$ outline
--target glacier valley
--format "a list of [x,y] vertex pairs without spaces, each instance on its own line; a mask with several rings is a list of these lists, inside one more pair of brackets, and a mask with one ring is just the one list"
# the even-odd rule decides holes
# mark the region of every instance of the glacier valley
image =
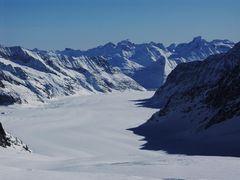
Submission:
[[19,151],[0,148],[0,175],[6,180],[16,180],[21,179],[28,180],[53,179],[64,180],[68,179],[75,180],[83,179],[94,180],[120,180],[124,179],[135,180],[145,179],[149,180],[170,179],[228,179],[237,180],[240,175],[239,169],[240,165],[239,159],[232,157],[198,156],[170,155],[163,151],[151,151],[141,150],[140,147],[144,142],[141,136],[137,136],[127,129],[138,126],[146,121],[157,110],[143,107],[137,107],[135,100],[143,98],[150,98],[154,92],[127,92],[123,93],[117,93],[82,96],[77,95],[69,97],[64,97],[48,101],[44,104],[36,105],[20,105],[16,104],[8,107],[1,107],[1,120],[4,127],[25,142],[33,152]]

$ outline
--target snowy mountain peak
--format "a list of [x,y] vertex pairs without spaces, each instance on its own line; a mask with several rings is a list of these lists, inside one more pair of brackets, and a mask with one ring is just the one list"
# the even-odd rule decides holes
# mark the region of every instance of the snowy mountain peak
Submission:
[[222,40],[217,40],[209,42],[204,39],[201,36],[194,38],[191,42],[187,43],[182,43],[177,45],[171,58],[176,59],[177,59],[181,62],[189,62],[199,60],[203,60],[209,56],[215,54],[225,53],[234,46],[234,43],[230,41]]
[[117,43],[118,46],[134,46],[135,44],[128,39],[124,39],[126,40],[123,40]]
[[201,37],[203,36],[196,36],[196,38],[195,36],[191,42],[198,43],[204,41],[206,41]]
[[110,42],[106,44],[102,47],[111,48],[115,48],[116,46],[114,43]]

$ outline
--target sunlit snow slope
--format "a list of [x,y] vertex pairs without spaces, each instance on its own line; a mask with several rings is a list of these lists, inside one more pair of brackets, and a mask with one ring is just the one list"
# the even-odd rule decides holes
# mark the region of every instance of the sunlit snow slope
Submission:
[[20,47],[6,47],[0,46],[0,105],[11,104],[15,102],[23,102],[44,101],[48,98],[74,94],[76,93],[81,94],[89,94],[99,92],[106,92],[130,90],[142,90],[144,89],[132,79],[114,68],[102,57],[87,57],[83,56],[77,57],[70,57],[63,55],[58,55],[51,51],[30,50]]

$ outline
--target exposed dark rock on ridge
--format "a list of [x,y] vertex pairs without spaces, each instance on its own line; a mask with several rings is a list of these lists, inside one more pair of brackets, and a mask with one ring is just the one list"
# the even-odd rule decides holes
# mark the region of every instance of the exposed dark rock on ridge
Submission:
[[2,146],[4,148],[9,148],[16,149],[22,151],[26,151],[30,152],[32,151],[28,148],[29,147],[22,142],[22,141],[17,138],[16,138],[5,132],[5,130],[3,128],[1,122],[0,124],[0,146]]

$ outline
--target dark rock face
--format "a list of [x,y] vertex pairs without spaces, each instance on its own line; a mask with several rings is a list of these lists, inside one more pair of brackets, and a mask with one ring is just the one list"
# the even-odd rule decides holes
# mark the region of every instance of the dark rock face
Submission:
[[8,142],[8,141],[6,137],[6,133],[3,128],[1,122],[0,124],[0,146],[5,147],[12,145]]
[[9,82],[11,82],[15,84],[15,81],[12,79],[11,79],[4,75],[4,73],[0,70],[0,105],[10,105],[16,103],[21,103],[21,102],[20,98],[13,97],[12,95],[4,93],[1,92],[3,88],[4,90],[5,86],[1,80],[5,80]]
[[3,85],[2,81],[0,81],[0,88],[5,88],[4,83]]
[[205,100],[205,103],[209,105],[213,108],[217,108],[218,110],[216,114],[210,119],[206,126],[206,128],[208,128],[215,124],[220,123],[226,120],[233,118],[233,116],[239,116],[240,118],[240,65],[234,69],[234,70],[229,73],[215,85],[215,87],[207,93],[207,96]]
[[1,95],[0,93],[0,105],[11,105],[15,103],[21,103],[21,100],[18,98],[14,98],[14,97],[10,95],[3,94]]
[[1,122],[0,124],[0,136],[5,136],[6,134],[3,128]]

